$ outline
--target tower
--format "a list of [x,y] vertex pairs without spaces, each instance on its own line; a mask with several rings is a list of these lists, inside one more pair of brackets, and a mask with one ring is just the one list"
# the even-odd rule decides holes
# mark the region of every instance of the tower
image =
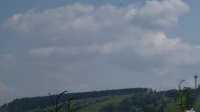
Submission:
[[196,75],[194,76],[195,80],[195,89],[199,88],[198,87],[197,84],[197,80],[198,76]]

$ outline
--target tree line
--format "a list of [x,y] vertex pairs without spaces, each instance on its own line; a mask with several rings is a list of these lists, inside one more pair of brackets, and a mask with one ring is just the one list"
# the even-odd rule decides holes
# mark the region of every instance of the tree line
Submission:
[[[118,95],[131,94],[137,94],[146,93],[150,90],[152,90],[153,89],[145,88],[128,88],[124,89],[119,89],[111,90],[97,91],[85,92],[71,93],[67,93],[62,95],[59,100],[59,103],[66,102],[71,98],[76,96],[78,100],[79,99],[83,99],[99,97],[106,96]],[[27,98],[15,99],[11,102],[7,104],[7,103],[2,106],[7,107],[8,107],[9,111],[12,112],[16,111],[25,112],[29,110],[30,110],[40,107],[38,108],[42,108],[47,107],[51,105],[51,98],[50,100],[49,96],[41,96],[37,97]],[[56,99],[58,95],[56,94],[54,95],[52,95],[53,100],[57,100]]]

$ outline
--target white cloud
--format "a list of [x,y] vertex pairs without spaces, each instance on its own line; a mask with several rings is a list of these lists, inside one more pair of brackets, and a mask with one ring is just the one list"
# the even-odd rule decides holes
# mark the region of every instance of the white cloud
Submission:
[[[132,4],[126,7],[117,7],[109,4],[96,7],[90,5],[77,3],[75,4],[53,9],[47,9],[42,12],[38,12],[37,10],[30,10],[23,14],[16,14],[11,17],[3,24],[4,28],[9,28],[26,34],[27,37],[33,37],[32,41],[28,45],[27,50],[22,52],[26,53],[30,56],[22,56],[21,60],[26,63],[21,63],[23,73],[37,74],[35,79],[38,77],[46,81],[41,81],[41,85],[45,82],[48,86],[48,81],[51,80],[53,88],[57,88],[61,91],[68,90],[73,91],[84,91],[93,90],[102,85],[100,84],[96,84],[96,80],[100,81],[101,77],[105,84],[109,88],[110,81],[115,86],[119,83],[111,78],[117,75],[117,79],[125,79],[127,72],[129,81],[125,83],[119,82],[123,85],[134,82],[130,78],[136,79],[134,84],[143,86],[141,81],[137,80],[139,76],[146,81],[147,86],[150,78],[164,77],[167,76],[175,77],[172,84],[166,79],[159,80],[163,87],[174,87],[177,77],[172,75],[179,73],[182,66],[186,65],[187,66],[199,64],[200,60],[199,56],[200,52],[200,47],[182,41],[180,37],[169,38],[165,33],[165,28],[177,24],[179,16],[189,11],[190,10],[189,6],[180,0],[165,0],[163,1],[147,1],[145,5],[141,6]],[[15,56],[8,54],[4,54],[0,56],[0,65],[9,64],[9,60]],[[47,79],[43,74],[50,74]],[[148,75],[149,79],[144,79],[143,77]],[[33,46],[33,42],[39,42]],[[155,87],[159,84],[155,81]],[[110,78],[106,79],[108,73]],[[20,36],[15,38],[20,38]]]
[[[4,23],[4,27],[10,27],[18,31],[23,32],[37,32],[52,38],[57,38],[64,35],[70,37],[76,36],[80,36],[77,38],[82,38],[83,34],[91,34],[99,32],[103,33],[107,28],[114,27],[118,29],[117,27],[123,27],[123,25],[128,24],[136,25],[140,24],[146,27],[152,27],[152,25],[165,26],[169,26],[177,23],[178,17],[179,15],[189,11],[189,6],[180,0],[165,0],[161,2],[157,1],[147,1],[146,5],[140,8],[134,5],[130,5],[125,8],[117,8],[111,5],[104,5],[98,8],[94,8],[93,6],[89,5],[85,5],[78,3],[64,7],[53,9],[48,9],[42,12],[36,12],[35,10],[31,10],[23,14],[16,14],[12,17],[8,19],[6,23]],[[113,30],[108,29],[111,31]]]
[[160,54],[158,55],[166,54],[173,50],[174,50],[174,48],[181,43],[179,38],[170,39],[166,37],[166,35],[162,32],[155,32],[157,33],[152,33],[145,35],[142,39],[135,42],[136,45],[134,46],[138,46],[141,48],[139,49],[134,49],[141,55],[146,56]]
[[182,42],[180,38],[167,38],[165,34],[162,32],[158,32],[156,33],[152,33],[148,34],[141,40],[135,41],[133,45],[135,49],[136,52],[142,56],[146,57],[155,55],[154,56],[158,55],[164,57],[166,57],[166,60],[171,61],[169,62],[176,65],[187,64],[193,64],[198,63],[200,62],[200,58],[195,56],[197,56],[200,54],[200,50],[195,46]]
[[123,46],[118,42],[117,43],[115,42],[110,43],[112,42],[108,43],[106,43],[102,45],[93,45],[86,47],[86,50],[89,52],[97,52],[104,55],[110,54],[120,51]]
[[[150,61],[152,57],[163,57],[160,59],[168,60],[162,64],[173,64],[174,67],[183,64],[193,64],[198,62],[200,58],[192,58],[192,55],[196,55],[200,52],[193,46],[182,42],[180,38],[169,38],[162,32],[155,31],[150,28],[146,30],[146,27],[159,26],[162,30],[162,27],[170,26],[177,23],[179,15],[189,11],[189,6],[180,0],[175,1],[173,0],[166,0],[162,1],[147,1],[145,5],[141,7],[134,5],[130,5],[124,8],[118,8],[109,4],[98,7],[94,7],[91,5],[86,5],[78,3],[54,9],[48,9],[42,12],[36,12],[34,9],[24,14],[15,15],[7,20],[4,26],[16,28],[20,27],[24,25],[32,32],[38,33],[41,36],[46,38],[47,40],[52,39],[63,44],[61,47],[58,43],[56,47],[54,42],[47,47],[41,47],[28,50],[30,55],[36,57],[50,57],[54,56],[59,57],[66,56],[70,57],[79,56],[79,58],[84,57],[85,54],[89,58],[93,57],[95,53],[96,58],[103,56],[120,55],[121,52],[125,52],[130,55],[135,53]],[[160,74],[166,74],[174,68],[162,68],[152,65],[150,71]],[[140,29],[143,24],[145,29]],[[39,28],[42,31],[38,31]],[[125,56],[120,58],[126,58]]]
[[142,27],[148,27],[150,25],[151,27],[160,26],[170,26],[176,24],[178,21],[178,16],[184,13],[189,11],[190,9],[190,7],[181,0],[165,0],[161,2],[159,1],[147,1],[145,6],[140,8],[137,12],[136,14],[137,16],[137,22],[140,22],[138,23],[144,26]]
[[[152,30],[152,26],[156,26],[163,27],[170,26],[177,23],[179,15],[189,11],[190,10],[189,6],[180,0],[165,0],[163,1],[147,1],[144,6],[130,5],[128,7],[122,8],[123,7],[118,8],[109,4],[98,7],[94,7],[91,5],[87,5],[78,3],[71,5],[66,5],[68,6],[52,9],[48,9],[42,12],[36,12],[36,10],[31,10],[23,14],[16,14],[12,17],[7,20],[4,24],[5,27],[9,27],[19,31],[33,34],[36,33],[41,36],[46,38],[47,40],[52,39],[63,43],[63,46],[55,45],[52,41],[52,46],[45,47],[33,48],[28,51],[33,56],[37,57],[60,56],[71,56],[96,53],[102,55],[110,55],[118,53],[125,50],[127,48],[131,48],[133,53],[137,53],[143,57],[154,56],[163,56],[165,60],[177,65],[184,63],[189,64],[193,64],[199,62],[199,58],[192,58],[192,55],[197,55],[200,51],[193,46],[182,42],[180,38],[167,38],[164,32],[159,32]],[[140,28],[144,25],[146,27],[150,27],[147,32],[146,30]],[[139,34],[142,32],[144,34]],[[138,29],[138,25],[140,26]]]

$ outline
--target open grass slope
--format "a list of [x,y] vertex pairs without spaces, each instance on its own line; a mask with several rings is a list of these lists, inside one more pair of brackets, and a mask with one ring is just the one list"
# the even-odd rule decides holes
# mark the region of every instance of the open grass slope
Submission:
[[[87,111],[88,112],[99,112],[99,110],[103,108],[109,104],[111,104],[111,102],[114,106],[118,106],[120,102],[122,102],[124,99],[129,98],[134,94],[128,94],[126,95],[121,95],[117,96],[119,95],[113,96],[111,96],[107,97],[107,99],[103,101],[98,102],[85,107],[85,108]],[[77,111],[80,112],[85,112],[83,110],[79,110],[81,111]]]

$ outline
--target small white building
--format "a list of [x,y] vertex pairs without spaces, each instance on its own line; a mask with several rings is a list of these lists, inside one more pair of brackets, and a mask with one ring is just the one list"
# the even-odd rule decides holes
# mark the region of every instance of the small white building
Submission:
[[195,112],[193,108],[190,109],[192,110],[186,110],[183,112]]

